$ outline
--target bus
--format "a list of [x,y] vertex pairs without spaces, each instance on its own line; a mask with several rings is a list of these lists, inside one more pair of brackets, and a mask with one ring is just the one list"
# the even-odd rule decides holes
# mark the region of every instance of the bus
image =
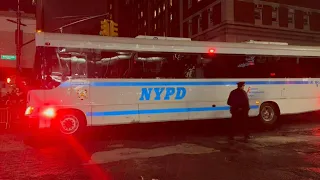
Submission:
[[178,38],[139,36],[135,38],[109,37],[86,35],[45,33],[36,33],[36,55],[34,69],[36,76],[37,88],[30,91],[27,96],[27,107],[25,113],[32,125],[40,129],[53,128],[65,135],[76,135],[89,126],[104,126],[137,123],[148,123],[174,121],[221,119],[231,118],[230,109],[226,102],[230,92],[236,88],[237,81],[245,81],[251,109],[248,116],[257,117],[263,125],[273,126],[282,114],[295,114],[319,110],[320,80],[320,48],[308,46],[294,46],[285,44],[249,42],[237,43],[193,41],[187,38]]

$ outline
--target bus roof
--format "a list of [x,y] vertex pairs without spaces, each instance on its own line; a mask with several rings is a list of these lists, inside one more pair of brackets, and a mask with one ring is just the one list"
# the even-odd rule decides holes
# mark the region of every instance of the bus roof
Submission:
[[161,39],[137,38],[109,37],[90,35],[69,34],[51,33],[46,33],[42,32],[36,34],[36,46],[56,47],[77,48],[108,50],[127,51],[150,52],[165,52],[188,53],[209,53],[209,51],[213,49],[216,54],[236,54],[259,55],[286,56],[299,56],[320,57],[320,46],[297,46],[287,45],[267,44],[245,43],[214,42],[204,41],[194,41],[174,40],[174,38],[165,40]]

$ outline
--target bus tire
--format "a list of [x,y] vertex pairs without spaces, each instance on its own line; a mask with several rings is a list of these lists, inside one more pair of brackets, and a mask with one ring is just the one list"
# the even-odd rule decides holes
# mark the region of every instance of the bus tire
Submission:
[[266,102],[268,103],[263,103],[260,107],[259,118],[261,122],[264,127],[271,127],[275,125],[279,117],[280,113],[278,106],[274,103],[272,103]]
[[59,112],[58,111],[57,124],[57,129],[61,135],[66,136],[78,136],[84,129],[86,125],[86,119],[85,115],[81,112],[77,110],[63,110]]

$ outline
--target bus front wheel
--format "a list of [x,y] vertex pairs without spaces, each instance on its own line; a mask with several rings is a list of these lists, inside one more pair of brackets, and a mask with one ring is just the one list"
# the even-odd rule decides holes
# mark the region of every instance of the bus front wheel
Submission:
[[260,118],[262,124],[265,126],[269,127],[275,125],[279,117],[279,111],[278,106],[274,103],[263,103],[260,107],[259,119]]
[[78,135],[83,129],[85,125],[85,116],[83,115],[79,112],[75,110],[65,110],[67,111],[62,111],[58,113],[57,123],[59,131],[62,135]]

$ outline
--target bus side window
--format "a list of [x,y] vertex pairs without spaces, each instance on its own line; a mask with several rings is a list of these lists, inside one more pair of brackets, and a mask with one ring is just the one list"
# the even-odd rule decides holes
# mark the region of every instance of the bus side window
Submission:
[[[255,57],[248,56],[242,55],[231,55],[220,54],[213,56],[209,62],[204,64],[204,74],[205,78],[218,78],[222,79],[229,78],[255,78],[260,75],[254,72],[256,72],[256,68]],[[253,57],[254,61],[250,61]],[[250,60],[247,59],[249,58]]]
[[299,60],[299,67],[300,67],[303,74],[303,78],[320,78],[320,71],[319,66],[320,68],[320,63],[319,58],[307,57],[300,57]]
[[182,58],[184,58],[178,54],[172,53],[162,53],[156,52],[158,53],[148,52],[139,52],[136,57],[134,61],[134,75],[139,78],[151,79],[158,78],[183,78],[184,66],[182,66],[181,59]]
[[95,63],[96,73],[99,78],[125,78],[130,68],[130,60],[132,56],[133,53],[127,52],[128,53],[123,52],[107,51],[102,51],[97,54],[95,58]]

